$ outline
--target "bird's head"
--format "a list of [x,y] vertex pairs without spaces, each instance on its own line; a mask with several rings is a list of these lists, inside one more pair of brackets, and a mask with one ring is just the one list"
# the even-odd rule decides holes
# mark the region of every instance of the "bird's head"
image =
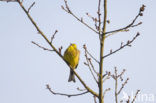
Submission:
[[73,48],[77,48],[77,45],[75,44],[71,44],[71,45]]

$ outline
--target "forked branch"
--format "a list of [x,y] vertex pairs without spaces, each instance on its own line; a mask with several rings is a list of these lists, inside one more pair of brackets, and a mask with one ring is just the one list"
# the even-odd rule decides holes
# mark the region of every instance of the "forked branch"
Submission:
[[[23,9],[25,13],[28,17],[29,19],[35,27],[40,35],[45,39],[48,44],[49,44],[56,54],[58,54],[61,59],[70,67],[67,62],[66,62],[64,58],[61,54],[55,47],[51,42],[50,40],[49,42],[49,40],[45,35],[40,29],[36,23],[30,15],[29,13],[25,8],[20,0],[17,0],[17,1],[22,9]],[[76,71],[73,71],[76,76],[82,84],[87,90],[89,92],[93,95],[97,97],[98,97],[98,94],[88,87],[77,73]],[[69,69],[74,70],[72,68]]]
[[[92,66],[91,58],[88,57],[87,53],[86,49],[87,51],[87,49],[85,44],[83,47],[85,51],[85,56],[87,63],[83,63],[86,65],[87,65],[93,77],[97,84],[98,84],[98,80],[96,78],[94,74],[95,72],[97,75],[98,78],[98,75],[95,69],[94,68],[93,64]],[[91,69],[91,67],[92,67],[92,68]],[[93,69],[93,70],[92,71],[92,69]],[[93,71],[94,71],[94,72],[93,73]]]
[[128,82],[129,78],[128,77],[122,85],[120,89],[118,91],[118,83],[119,81],[117,80],[121,79],[121,82],[122,81],[124,80],[120,78],[123,78],[122,77],[122,76],[125,72],[125,68],[119,75],[117,69],[115,66],[114,70],[114,74],[110,76],[115,80],[115,94],[114,92],[115,96],[115,103],[118,103],[118,97],[121,92],[125,86]]
[[129,47],[131,47],[131,43],[140,35],[139,31],[135,36],[135,37],[132,38],[134,39],[127,41],[127,43],[123,45],[123,44],[122,42],[120,47],[121,48],[119,48],[113,51],[111,50],[109,51],[111,52],[102,57],[105,58],[113,54],[114,54],[124,48],[128,46]]
[[30,10],[35,4],[35,2],[33,2],[28,9],[28,14]]
[[89,93],[88,91],[82,92],[84,93],[75,94],[71,94],[59,93],[54,92],[48,84],[46,86],[47,88],[52,94],[57,95],[65,96],[70,97],[79,96]]
[[121,31],[126,30],[129,28],[137,26],[143,23],[141,22],[137,24],[134,24],[138,18],[138,17],[143,16],[143,12],[145,8],[145,5],[142,5],[142,7],[140,7],[139,13],[137,15],[132,21],[130,24],[125,27],[115,30],[104,33],[106,34],[104,35],[108,34]]
[[96,30],[83,21],[83,18],[80,18],[75,15],[70,9],[68,5],[67,0],[64,0],[65,6],[66,7],[62,6],[61,6],[63,10],[70,14],[80,22],[93,31],[98,34],[99,34]]

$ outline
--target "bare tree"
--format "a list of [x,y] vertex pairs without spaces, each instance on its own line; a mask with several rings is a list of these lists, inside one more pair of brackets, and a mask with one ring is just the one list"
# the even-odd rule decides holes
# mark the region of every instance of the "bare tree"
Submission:
[[[122,41],[119,48],[115,50],[110,50],[109,54],[104,54],[104,48],[105,40],[110,36],[115,34],[119,32],[126,32],[130,30],[131,28],[136,27],[142,24],[142,22],[136,23],[136,20],[141,16],[143,16],[143,12],[145,8],[145,5],[142,5],[139,10],[138,13],[131,22],[124,27],[118,28],[120,29],[110,31],[106,31],[107,23],[111,23],[110,22],[107,18],[107,0],[98,0],[97,13],[97,17],[92,16],[88,13],[86,13],[87,16],[92,19],[94,23],[94,27],[91,26],[80,17],[79,17],[74,13],[73,12],[68,4],[67,0],[64,0],[64,6],[61,6],[64,11],[71,15],[77,20],[87,27],[89,29],[98,34],[100,43],[99,45],[100,47],[100,53],[99,51],[100,58],[96,59],[88,50],[86,45],[83,45],[83,46],[85,53],[86,62],[83,63],[89,68],[89,69],[99,89],[99,91],[95,91],[88,86],[79,75],[76,71],[72,69],[66,61],[61,53],[62,48],[61,46],[58,50],[54,45],[52,40],[56,37],[55,36],[58,31],[56,30],[50,39],[49,40],[36,23],[31,16],[29,12],[31,9],[35,4],[35,1],[27,10],[24,6],[21,0],[0,0],[0,1],[13,2],[17,2],[19,5],[23,10],[38,32],[49,45],[50,45],[51,49],[47,48],[44,47],[38,44],[39,43],[31,42],[40,48],[47,51],[54,52],[69,66],[70,70],[72,70],[78,79],[80,83],[84,86],[85,90],[77,89],[82,92],[78,94],[72,94],[60,93],[53,91],[49,84],[46,85],[47,88],[52,94],[57,95],[68,96],[66,97],[80,96],[88,93],[92,94],[94,98],[94,102],[97,103],[96,99],[98,99],[99,103],[104,103],[104,97],[107,92],[111,90],[111,88],[103,89],[103,85],[105,81],[111,79],[111,78],[115,81],[114,85],[115,91],[114,90],[115,103],[118,103],[119,101],[118,97],[123,89],[127,83],[129,79],[128,77],[124,82],[122,77],[126,70],[125,69],[120,73],[118,73],[116,66],[113,73],[107,71],[104,73],[103,63],[105,58],[106,58],[118,52],[124,48],[127,47],[131,47],[132,44],[140,34],[139,32],[130,40],[129,40],[124,44]],[[129,99],[125,102],[128,103],[134,103],[135,100],[140,90],[137,90],[135,97],[130,102],[130,96]],[[99,66],[98,70],[97,72],[92,62],[93,59]],[[118,83],[119,79],[123,83],[120,88],[118,88],[119,82]],[[101,13],[101,8],[104,12],[104,14]],[[121,100],[120,100],[121,103],[125,101]]]

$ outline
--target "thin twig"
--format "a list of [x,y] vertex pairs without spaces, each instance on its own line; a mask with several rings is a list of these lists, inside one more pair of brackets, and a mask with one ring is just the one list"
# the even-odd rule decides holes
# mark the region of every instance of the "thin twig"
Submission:
[[128,101],[127,99],[126,103],[130,103],[130,98],[132,97],[128,96]]
[[[106,72],[103,76],[103,84],[106,80],[110,79],[111,75],[111,72],[106,71]],[[106,77],[106,78],[105,79],[105,77]]]
[[94,103],[97,103],[96,98],[97,97],[93,96],[94,100]]
[[123,71],[118,75],[118,79],[119,77],[122,82],[123,80],[122,76],[123,76],[126,70],[127,69],[123,69]]
[[124,70],[117,76],[119,77],[123,77],[121,76],[125,73],[126,69],[122,69]]
[[[88,67],[93,77],[96,82],[97,84],[98,82],[90,66],[90,64],[87,64]],[[88,61],[88,60],[87,59],[87,61]]]
[[[88,55],[98,63],[100,62],[96,59],[94,58],[96,57],[94,57],[89,53],[85,44],[84,43],[83,47],[87,56],[88,53]],[[90,64],[94,72],[94,74],[95,72],[98,77],[99,75],[99,73],[95,70],[94,66],[91,61],[91,59],[87,59],[89,60],[89,64]]]
[[11,2],[17,2],[17,0],[0,0],[0,1]]
[[111,72],[105,71],[107,72],[103,75],[103,79],[104,78],[108,75],[111,75]]
[[111,88],[107,88],[108,89],[105,89],[103,94],[103,98],[105,101],[105,96],[107,92],[111,90]]
[[139,31],[135,36],[134,38],[133,36],[133,39],[128,41],[127,43],[123,45],[122,43],[120,47],[121,48],[119,48],[114,51],[112,51],[108,54],[102,57],[105,58],[113,54],[126,47],[127,46],[129,46],[130,47],[132,42],[140,35]]
[[119,95],[127,83],[129,79],[128,77],[122,85],[120,89],[117,94]]
[[80,91],[86,91],[86,89],[80,89],[78,86],[77,90]]
[[109,34],[115,32],[116,32],[120,31],[125,30],[131,27],[137,26],[143,23],[139,23],[135,25],[134,26],[135,21],[139,18],[138,17],[143,15],[143,12],[145,8],[145,5],[142,5],[142,7],[140,7],[139,13],[137,15],[132,21],[130,24],[125,27],[115,30],[104,33],[106,34],[104,35]]
[[98,22],[97,18],[92,16],[88,13],[86,13],[87,16],[95,22]]
[[115,78],[115,102],[118,103],[118,81],[117,70],[115,66],[114,80]]
[[75,94],[71,94],[59,93],[54,92],[48,84],[47,83],[46,87],[52,94],[57,95],[65,96],[70,97],[83,95],[87,93],[88,93],[88,91],[82,92],[84,93]]
[[91,55],[87,49],[86,49],[87,54],[95,61],[99,64],[99,62],[92,54]]
[[[88,13],[85,14],[89,17],[89,18],[93,20],[96,30],[99,31],[98,22],[99,22],[97,18],[92,16]],[[100,33],[99,32],[99,34],[100,34]]]
[[56,34],[58,31],[59,30],[55,30],[54,34],[51,36],[51,45],[53,41],[53,39],[54,39]]
[[51,51],[55,51],[50,49],[49,49],[39,45],[39,44],[33,41],[31,42],[40,48],[44,50]]
[[110,79],[111,75],[107,75],[107,77],[105,79],[104,77],[103,84],[106,80]]
[[[118,103],[118,95],[120,94],[124,87],[125,87],[126,84],[128,83],[129,78],[126,79],[125,82],[122,85],[118,92],[118,80],[119,78],[121,79],[122,78],[122,76],[125,73],[126,70],[124,68],[123,71],[119,75],[117,71],[117,67],[115,67],[114,74],[110,76],[115,80],[115,102]],[[120,101],[120,103],[122,103],[123,102],[123,100]],[[129,103],[129,100],[127,100],[127,103]],[[122,80],[121,80],[122,81]]]
[[107,90],[106,88],[103,94],[103,98],[105,96],[107,92],[111,90],[111,88],[107,88]]
[[94,72],[98,77],[99,75],[99,74],[95,69],[93,63],[92,64],[91,59],[89,59],[89,62]]
[[99,61],[90,53],[89,52],[87,49],[86,45],[84,44],[83,48],[84,48],[87,54],[95,61],[99,64]]
[[[59,49],[59,53],[62,54],[62,49],[63,49],[62,45]],[[52,42],[51,41],[51,43],[52,43]]]
[[130,29],[126,29],[124,30],[119,31],[111,33],[110,33],[107,35],[106,36],[107,39],[108,37],[113,35],[117,33],[118,32],[128,32],[129,30]]
[[91,58],[88,58],[88,56],[86,50],[86,46],[84,45],[83,47],[85,51],[85,57],[87,62],[86,66],[87,65],[93,77],[96,82],[97,84],[98,82],[90,66],[91,59],[90,61]]
[[28,9],[28,14],[30,10],[35,4],[35,2],[33,2]]
[[142,24],[142,22],[138,22],[140,23],[130,26],[133,27],[134,27],[138,26]]
[[139,94],[140,90],[137,90],[137,91],[131,103],[134,103],[138,94]]
[[[128,32],[130,30],[128,29],[124,29],[122,30],[110,33],[107,35],[106,34],[106,38],[115,34],[119,32]],[[139,22],[139,23],[131,26],[131,27],[135,27],[141,25],[142,23],[143,22]]]
[[98,12],[97,10],[98,20],[99,22],[97,23],[99,23],[97,28],[99,33],[99,39],[101,42],[101,8],[100,10],[101,6],[101,0],[99,0],[98,5]]
[[[64,3],[65,3],[65,8],[63,6],[61,6],[62,8],[65,11],[73,16],[74,18],[76,18],[77,20],[96,33],[95,33],[100,34],[90,26],[87,23],[85,23],[82,18],[81,19],[78,17],[70,9],[66,0],[64,0]],[[65,9],[66,8],[66,9]]]

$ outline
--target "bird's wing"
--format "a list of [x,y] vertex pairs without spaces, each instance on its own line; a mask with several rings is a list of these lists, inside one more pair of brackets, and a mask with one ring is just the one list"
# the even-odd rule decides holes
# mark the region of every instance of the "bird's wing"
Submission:
[[76,56],[76,53],[72,51],[68,48],[65,52],[64,54],[64,58],[70,65],[70,62],[72,59],[73,58]]
[[77,68],[78,64],[79,64],[80,56],[80,52],[81,51],[77,50],[78,54],[78,62],[75,68]]

